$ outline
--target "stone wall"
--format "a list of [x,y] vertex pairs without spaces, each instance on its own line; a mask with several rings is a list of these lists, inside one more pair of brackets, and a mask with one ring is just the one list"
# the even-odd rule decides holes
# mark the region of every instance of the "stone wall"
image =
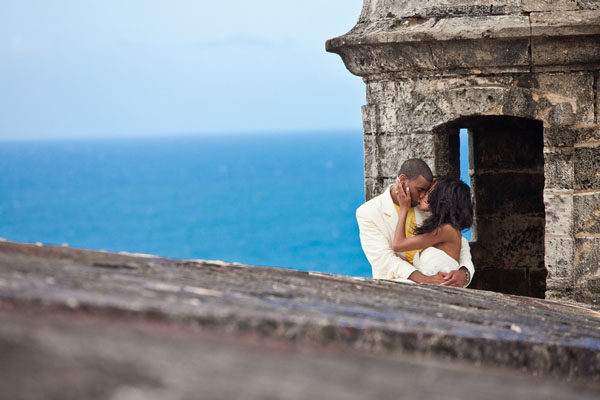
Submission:
[[[327,50],[339,53],[351,72],[364,78],[368,101],[363,107],[366,198],[372,198],[393,181],[403,160],[417,156],[428,162],[436,176],[458,176],[458,129],[464,127],[472,130],[474,161],[473,180],[476,205],[475,242],[473,246],[477,280],[473,286],[510,293],[573,299],[590,302],[600,302],[600,155],[599,86],[600,56],[600,1],[423,1],[365,0],[359,21],[349,33],[327,42]],[[486,117],[507,118],[537,127],[537,134],[524,134],[514,127],[502,130],[492,123],[482,123]],[[525,152],[518,163],[513,156],[520,151]],[[536,206],[527,207],[531,198]],[[504,260],[498,255],[508,251]]]

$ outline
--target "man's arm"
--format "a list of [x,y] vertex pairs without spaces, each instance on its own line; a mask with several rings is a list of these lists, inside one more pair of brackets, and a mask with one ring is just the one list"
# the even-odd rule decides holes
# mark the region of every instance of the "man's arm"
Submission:
[[378,279],[387,279],[391,280],[398,279],[408,279],[411,274],[416,270],[410,263],[396,256],[393,250],[389,239],[376,225],[369,217],[364,215],[363,211],[359,208],[356,213],[357,222],[359,226],[361,246],[366,256],[372,267],[373,278]]
[[473,266],[470,250],[470,246],[468,241],[462,236],[461,245],[461,249],[459,259],[459,264],[460,268],[466,268],[469,273],[469,278],[465,286],[469,285],[475,273],[474,264]]

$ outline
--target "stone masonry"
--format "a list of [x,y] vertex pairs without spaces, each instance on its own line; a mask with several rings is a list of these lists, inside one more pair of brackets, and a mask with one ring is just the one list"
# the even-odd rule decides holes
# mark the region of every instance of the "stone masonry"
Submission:
[[471,184],[473,189],[475,212],[472,253],[477,272],[472,287],[528,296],[569,299],[599,304],[600,293],[600,0],[418,0],[365,0],[358,23],[347,34],[327,41],[326,50],[339,54],[350,71],[365,80],[367,105],[363,106],[366,198],[372,198],[394,180],[400,163],[407,158],[419,157],[428,162],[436,176],[459,176],[459,128],[469,130]]

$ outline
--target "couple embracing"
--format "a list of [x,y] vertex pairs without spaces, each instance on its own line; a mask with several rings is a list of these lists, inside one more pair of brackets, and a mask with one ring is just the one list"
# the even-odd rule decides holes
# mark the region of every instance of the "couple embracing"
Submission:
[[402,164],[395,183],[387,188],[382,194],[366,202],[357,209],[356,215],[360,231],[360,239],[363,250],[372,267],[373,278],[461,287],[467,287],[475,273],[467,240],[461,236],[461,230],[471,227],[473,216],[470,188],[459,179],[443,178],[434,183],[432,171],[422,159],[410,159]]

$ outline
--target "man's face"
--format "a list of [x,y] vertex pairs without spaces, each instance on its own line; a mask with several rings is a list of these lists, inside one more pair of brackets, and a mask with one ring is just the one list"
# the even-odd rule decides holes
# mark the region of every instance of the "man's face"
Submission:
[[404,175],[401,175],[401,182],[404,186],[408,186],[411,199],[411,207],[417,206],[426,195],[429,190],[431,186],[431,182],[429,182],[421,176],[417,178],[410,180]]

